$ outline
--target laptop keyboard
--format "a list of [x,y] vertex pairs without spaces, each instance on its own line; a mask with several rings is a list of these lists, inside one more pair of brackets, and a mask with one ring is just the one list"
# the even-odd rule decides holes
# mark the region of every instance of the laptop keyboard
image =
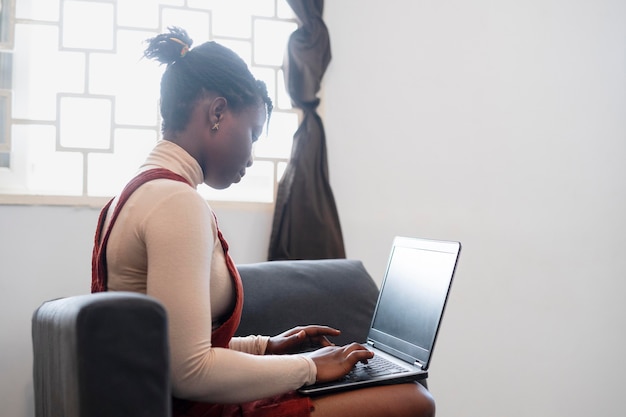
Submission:
[[386,375],[408,372],[408,370],[382,357],[377,355],[370,359],[369,359],[367,364],[359,362],[355,366],[348,374],[344,376],[342,380],[347,381],[358,381],[365,380]]

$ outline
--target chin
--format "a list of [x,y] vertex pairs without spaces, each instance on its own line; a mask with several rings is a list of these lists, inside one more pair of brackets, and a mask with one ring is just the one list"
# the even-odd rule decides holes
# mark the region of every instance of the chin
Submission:
[[227,184],[220,184],[212,185],[212,188],[219,190],[223,190],[229,188],[232,184],[233,183],[229,183]]
[[210,182],[205,180],[205,184],[211,188],[218,190],[222,190],[227,188],[231,186],[233,182],[225,182],[227,183],[222,182],[218,182],[212,181]]
[[227,189],[228,188],[235,184],[239,183],[242,180],[240,179],[242,178],[238,177],[234,179],[225,183],[219,184],[213,187],[219,190]]
[[234,178],[227,180],[226,179],[222,181],[218,182],[219,181],[205,181],[206,184],[212,188],[219,190],[227,189],[228,188],[234,184],[238,183],[242,180],[242,176],[237,174]]

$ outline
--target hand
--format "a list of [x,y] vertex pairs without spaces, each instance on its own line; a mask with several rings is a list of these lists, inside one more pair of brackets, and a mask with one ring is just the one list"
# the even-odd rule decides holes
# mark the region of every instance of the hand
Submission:
[[281,354],[296,353],[312,347],[318,347],[335,346],[326,336],[337,336],[341,333],[339,330],[325,326],[299,326],[273,337],[270,337],[265,354]]
[[367,360],[372,358],[375,354],[361,345],[353,342],[352,344],[340,347],[335,346],[322,348],[307,355],[315,362],[317,369],[317,377],[316,382],[324,382],[333,381],[340,378],[346,374],[359,362],[367,363]]

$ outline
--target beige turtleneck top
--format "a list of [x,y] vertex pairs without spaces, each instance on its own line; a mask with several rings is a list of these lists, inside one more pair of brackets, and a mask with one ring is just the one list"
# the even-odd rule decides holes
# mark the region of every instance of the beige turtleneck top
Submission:
[[[232,339],[229,349],[211,347],[211,332],[232,309],[234,304],[234,289],[226,265],[223,251],[217,235],[217,227],[211,208],[195,189],[184,183],[165,179],[157,179],[143,185],[131,196],[122,210],[111,233],[107,247],[108,289],[114,291],[133,291],[153,296],[162,302],[167,312],[170,347],[173,395],[180,398],[217,403],[239,403],[283,393],[314,382],[316,378],[316,366],[306,355],[263,356],[269,337],[253,336]],[[166,168],[184,177],[192,184],[202,184],[203,178],[202,169],[194,158],[176,144],[163,140],[158,142],[141,169]]]

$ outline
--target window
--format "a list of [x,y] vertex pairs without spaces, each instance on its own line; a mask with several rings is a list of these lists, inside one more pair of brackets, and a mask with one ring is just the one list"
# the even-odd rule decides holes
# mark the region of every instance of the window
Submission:
[[0,121],[0,203],[18,203],[39,202],[55,204],[97,204],[115,194],[134,173],[161,134],[158,109],[159,82],[163,69],[156,62],[143,59],[144,40],[164,31],[169,26],[180,26],[188,31],[196,46],[212,39],[231,48],[247,62],[256,77],[265,81],[275,106],[268,135],[255,145],[255,163],[242,182],[222,191],[201,187],[201,193],[212,200],[272,202],[277,184],[291,153],[292,136],[298,125],[298,114],[285,91],[281,66],[288,37],[297,27],[292,11],[284,0],[0,0]]

